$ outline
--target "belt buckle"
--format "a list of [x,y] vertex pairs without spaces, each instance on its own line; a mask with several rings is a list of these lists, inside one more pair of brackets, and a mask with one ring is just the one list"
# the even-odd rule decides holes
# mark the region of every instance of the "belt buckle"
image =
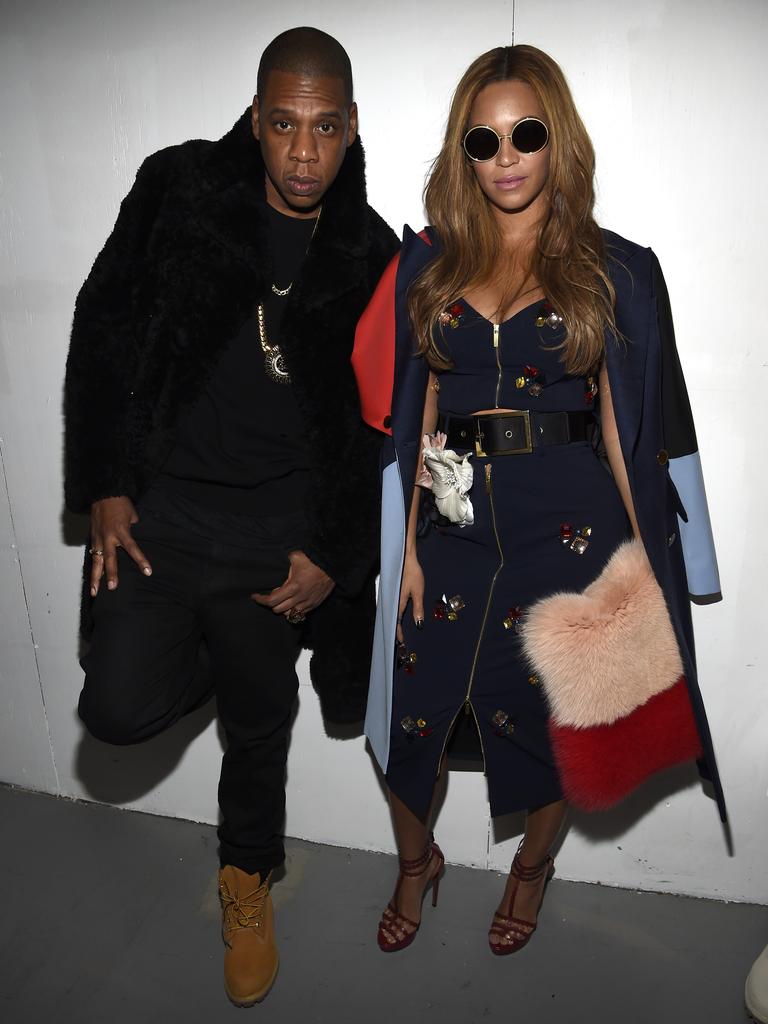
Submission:
[[[533,448],[530,415],[529,410],[515,410],[510,414],[514,417],[522,418],[524,423],[525,441],[525,445],[516,449],[508,449],[506,454],[531,454]],[[506,415],[510,415],[508,412]]]
[[[508,448],[502,451],[492,452],[492,454],[503,455],[531,454],[533,449],[530,415],[530,410],[510,410],[499,415],[499,418],[522,418],[524,425],[525,441],[525,445],[518,448]],[[488,455],[483,449],[482,444],[484,437],[478,422],[477,431],[477,437],[475,441],[475,449],[478,456],[484,457]]]

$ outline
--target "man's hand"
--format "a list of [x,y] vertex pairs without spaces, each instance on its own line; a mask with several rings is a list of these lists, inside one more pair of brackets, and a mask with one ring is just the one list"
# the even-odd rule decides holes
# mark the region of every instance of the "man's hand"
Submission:
[[275,614],[305,615],[321,604],[328,596],[335,586],[334,581],[301,551],[289,552],[290,568],[287,578],[284,583],[267,594],[251,594],[252,599],[264,607],[271,608]]
[[93,598],[98,592],[102,577],[106,575],[108,590],[114,590],[118,584],[117,557],[117,547],[123,547],[145,575],[151,575],[152,569],[144,554],[132,538],[130,527],[140,519],[131,500],[125,496],[107,498],[94,502],[91,507],[91,544],[92,564],[90,584],[90,593]]

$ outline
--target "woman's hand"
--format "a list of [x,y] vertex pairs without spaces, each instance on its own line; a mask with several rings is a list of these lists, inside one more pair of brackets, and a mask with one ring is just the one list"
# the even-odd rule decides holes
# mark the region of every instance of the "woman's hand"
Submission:
[[415,552],[405,556],[401,586],[398,612],[397,635],[398,642],[402,643],[404,639],[401,624],[404,613],[409,601],[411,602],[413,619],[417,628],[422,629],[424,621],[424,575]]
[[[423,491],[417,484],[413,489],[408,521],[403,570],[398,611],[397,632],[397,643],[402,643],[404,638],[401,626],[403,615],[410,600],[412,606],[411,610],[417,630],[424,626],[424,576],[416,554],[416,537],[419,507]],[[425,394],[424,411],[422,421],[421,436],[435,434],[438,421],[436,375],[430,372]]]

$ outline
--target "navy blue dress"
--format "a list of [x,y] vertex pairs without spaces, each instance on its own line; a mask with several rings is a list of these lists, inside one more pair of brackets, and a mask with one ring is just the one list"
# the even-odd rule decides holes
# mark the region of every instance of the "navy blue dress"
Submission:
[[[470,716],[478,730],[493,816],[554,802],[562,795],[548,737],[548,710],[540,683],[522,657],[518,629],[527,605],[558,590],[581,590],[598,575],[614,550],[631,533],[624,506],[610,473],[589,441],[536,448],[529,455],[472,456],[474,524],[461,527],[439,519],[420,532],[416,552],[425,576],[425,625],[417,631],[409,608],[402,621],[405,639],[394,681],[391,746],[387,777],[390,788],[419,817],[425,820],[443,756],[461,716]],[[562,328],[545,321],[550,310],[537,301],[500,325],[496,347],[493,325],[462,300],[455,306],[451,324],[444,328],[442,339],[454,366],[439,375],[438,409],[442,417],[467,416],[481,409],[529,409],[545,412],[599,410],[596,379],[567,375],[553,346],[562,339]]]

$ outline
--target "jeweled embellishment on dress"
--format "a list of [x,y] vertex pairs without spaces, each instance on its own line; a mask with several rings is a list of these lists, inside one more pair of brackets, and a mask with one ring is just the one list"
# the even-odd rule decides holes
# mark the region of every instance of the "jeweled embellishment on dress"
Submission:
[[425,719],[420,717],[415,721],[411,716],[407,716],[401,720],[401,726],[405,732],[408,740],[410,741],[416,738],[425,738],[432,734],[433,730],[429,727]]
[[438,320],[441,326],[447,326],[454,329],[459,328],[464,312],[464,306],[460,303],[453,303],[446,308],[446,310],[439,315]]
[[555,311],[553,307],[548,302],[544,302],[540,308],[536,320],[536,326],[542,328],[546,326],[555,329],[562,325],[563,321],[563,317]]
[[453,622],[457,621],[459,612],[467,606],[460,594],[447,598],[444,593],[435,603],[433,609],[433,618],[437,620],[447,620]]
[[566,522],[560,524],[560,540],[562,545],[580,555],[584,553],[588,547],[592,532],[591,526],[585,526],[575,530],[572,525]]
[[544,374],[537,367],[527,364],[523,368],[523,373],[515,378],[515,385],[518,390],[526,388],[531,396],[538,398],[541,394],[543,390],[545,382]]
[[495,735],[503,737],[508,737],[512,735],[515,727],[508,713],[502,710],[497,710],[491,720],[494,730]]
[[396,669],[403,669],[406,674],[411,675],[415,672],[415,665],[417,661],[417,657],[416,652],[407,650],[405,643],[398,643],[396,653]]
[[503,621],[504,630],[513,630],[516,634],[520,631],[523,615],[523,609],[519,606],[514,606],[509,609],[506,616]]

